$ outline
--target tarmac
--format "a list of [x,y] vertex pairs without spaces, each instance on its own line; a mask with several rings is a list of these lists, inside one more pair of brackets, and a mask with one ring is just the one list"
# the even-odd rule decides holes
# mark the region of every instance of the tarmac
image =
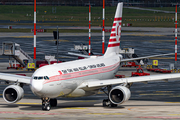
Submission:
[[[41,111],[41,101],[39,97],[34,96],[28,86],[24,86],[25,95],[24,98],[17,103],[13,104],[9,104],[4,101],[2,97],[2,92],[7,85],[1,82],[0,87],[0,120],[14,119],[17,120],[21,119],[23,120],[27,119],[34,120],[38,120],[42,119],[47,120],[51,119],[54,120],[58,119],[79,120],[85,120],[83,119],[90,120],[94,119],[103,120],[110,120],[108,119],[117,120],[121,119],[124,120],[142,120],[146,119],[151,120],[171,119],[175,120],[176,119],[180,119],[179,109],[180,105],[180,90],[179,85],[180,81],[176,80],[172,80],[167,83],[160,81],[147,83],[149,84],[139,83],[133,84],[130,89],[132,93],[130,100],[122,104],[115,108],[102,107],[102,100],[108,97],[101,92],[97,95],[87,97],[77,98],[58,98],[58,106],[53,108],[49,111]],[[10,73],[15,74],[19,73],[24,74],[31,76],[33,72],[28,72],[24,70],[16,70],[12,69],[8,70],[5,68],[9,65],[6,63],[0,63],[0,72]],[[123,74],[127,76],[125,77],[130,77],[132,71],[136,71],[136,68],[120,68],[117,74]],[[143,69],[151,74],[161,74],[159,73],[149,72]]]
[[[2,93],[4,89],[8,86],[4,81],[0,82],[0,120],[5,120],[9,119],[22,120],[27,119],[34,120],[38,120],[42,119],[47,120],[51,119],[54,120],[58,119],[79,120],[90,120],[94,119],[103,120],[108,120],[110,119],[115,120],[119,119],[124,120],[142,120],[146,119],[151,120],[174,119],[180,119],[180,109],[179,111],[180,103],[180,86],[179,88],[180,80],[172,80],[168,82],[161,81],[153,82],[149,82],[148,84],[140,83],[135,83],[130,87],[131,92],[131,96],[130,100],[120,105],[116,108],[110,108],[102,107],[102,100],[108,97],[100,91],[99,94],[93,96],[78,98],[58,98],[58,106],[53,108],[49,111],[41,111],[41,100],[33,94],[28,86],[24,86],[25,95],[24,98],[17,103],[13,104],[9,104],[4,101],[2,97]],[[163,44],[163,49],[170,49],[169,45],[173,42],[169,42],[169,38],[173,37],[166,36],[162,38],[164,40],[159,40],[160,37],[156,38],[151,36],[155,34],[152,33],[149,37],[149,33],[145,38],[141,33],[142,37],[137,37],[132,33],[126,33],[130,35],[124,35],[123,39],[129,38],[126,42],[124,41],[120,42],[128,46],[132,44],[138,48],[142,47],[141,41],[145,45],[147,45],[140,49],[149,49],[141,52],[145,54],[152,50],[156,53],[157,52],[161,53],[163,51],[159,51],[159,47],[158,45]],[[33,73],[33,71],[20,70],[8,69],[10,70],[5,69],[8,67],[8,59],[5,59],[7,62],[1,62],[4,61],[4,58],[0,59],[0,60],[0,72],[14,74],[25,74],[30,77]],[[16,36],[30,36],[34,34],[32,33],[0,33],[1,40],[7,39],[11,39]],[[120,68],[117,74],[124,75],[127,77],[130,77],[132,71],[136,71],[136,68]],[[51,34],[37,34],[38,37],[44,37],[42,41],[45,41],[44,38],[53,35]],[[145,72],[149,72],[151,75],[156,74],[163,74],[146,71],[144,67]],[[78,38],[79,33],[75,33],[71,36],[73,37],[77,35]],[[163,43],[165,40],[168,44]],[[87,34],[80,34],[84,36]],[[156,48],[155,43],[158,44]],[[98,32],[94,34],[99,34]],[[127,43],[130,41],[132,43]],[[68,35],[69,33],[65,34]],[[23,38],[26,39],[26,37]]]

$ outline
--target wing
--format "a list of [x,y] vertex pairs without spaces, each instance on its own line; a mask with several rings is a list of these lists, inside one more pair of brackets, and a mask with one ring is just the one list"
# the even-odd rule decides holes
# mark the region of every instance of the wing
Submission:
[[174,55],[174,53],[170,53],[168,54],[164,54],[154,55],[142,57],[134,58],[126,59],[122,59],[121,62],[124,62],[136,60],[141,60],[142,59],[155,57],[162,56]]
[[109,85],[113,85],[124,84],[138,82],[145,82],[152,81],[165,80],[167,81],[169,79],[175,79],[180,78],[180,73],[175,73],[177,74],[167,74],[159,75],[161,74],[157,75],[144,76],[136,77],[123,78],[113,79],[101,80],[97,81],[90,81],[82,83],[79,87],[79,88],[84,89],[89,89],[90,91],[90,87],[92,89],[96,89],[104,87]]
[[16,75],[12,74],[0,73],[0,80],[3,80],[16,82],[30,84],[30,81],[31,77],[26,76]]

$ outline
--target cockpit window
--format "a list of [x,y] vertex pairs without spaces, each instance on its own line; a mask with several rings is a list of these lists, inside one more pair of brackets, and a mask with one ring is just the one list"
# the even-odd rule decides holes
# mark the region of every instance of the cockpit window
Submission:
[[49,77],[48,76],[44,76],[45,81],[46,80],[49,80]]
[[37,77],[34,77],[35,80],[37,80]]

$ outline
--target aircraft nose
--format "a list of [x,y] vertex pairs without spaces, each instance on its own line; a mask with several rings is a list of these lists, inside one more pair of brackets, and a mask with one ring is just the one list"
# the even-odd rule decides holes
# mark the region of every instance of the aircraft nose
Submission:
[[38,92],[42,90],[43,86],[43,85],[42,81],[34,80],[33,80],[31,84],[31,86],[34,92]]

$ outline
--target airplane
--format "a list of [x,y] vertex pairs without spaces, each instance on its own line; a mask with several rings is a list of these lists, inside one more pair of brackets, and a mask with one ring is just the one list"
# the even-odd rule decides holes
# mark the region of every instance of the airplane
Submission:
[[[103,91],[107,94],[108,98],[103,100],[103,106],[105,107],[109,106],[110,107],[118,107],[116,106],[130,99],[131,93],[128,87],[131,83],[138,82],[145,82],[159,80],[164,80],[176,78],[180,78],[180,74],[174,74],[158,75],[135,77],[123,78],[119,78],[113,79],[119,68],[121,62],[133,60],[142,59],[143,58],[123,59],[121,55],[118,54],[119,50],[121,31],[122,13],[123,3],[118,3],[113,24],[111,34],[106,52],[103,56],[90,56],[90,58],[78,60],[71,61],[62,63],[57,63],[50,65],[44,66],[36,70],[31,77],[8,74],[4,73],[0,73],[0,79],[15,82],[15,84],[6,87],[3,92],[3,99],[8,103],[15,103],[22,99],[24,95],[23,85],[28,84],[34,95],[38,96],[42,101],[42,110],[49,111],[53,107],[57,106],[57,97],[77,97],[88,96],[97,94],[99,90]],[[103,90],[107,87],[107,91]]]

